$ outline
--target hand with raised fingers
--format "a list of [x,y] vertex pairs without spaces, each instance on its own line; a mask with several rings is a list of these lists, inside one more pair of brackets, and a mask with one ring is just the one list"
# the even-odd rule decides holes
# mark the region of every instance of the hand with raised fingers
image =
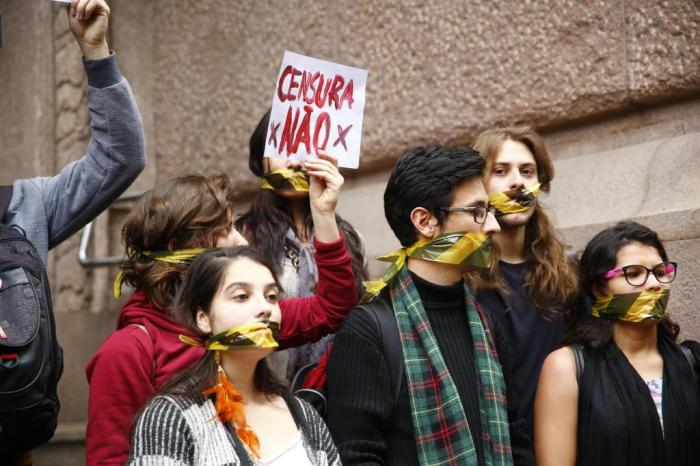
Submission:
[[70,28],[80,47],[85,58],[93,60],[107,57],[109,54],[109,48],[107,42],[107,34],[110,11],[110,9],[105,0],[74,0],[67,6],[67,10]]
[[311,210],[324,215],[335,215],[335,211],[340,191],[345,180],[338,170],[337,165],[337,160],[328,153],[324,151],[318,151],[318,159],[309,160],[304,162],[303,166],[310,178],[309,194],[309,198]]
[[337,240],[340,236],[336,221],[335,214],[339,194],[344,180],[337,167],[337,160],[325,151],[318,151],[318,159],[306,161],[302,164],[310,178],[309,195],[310,208],[314,225],[314,231],[317,239],[322,242],[329,243]]

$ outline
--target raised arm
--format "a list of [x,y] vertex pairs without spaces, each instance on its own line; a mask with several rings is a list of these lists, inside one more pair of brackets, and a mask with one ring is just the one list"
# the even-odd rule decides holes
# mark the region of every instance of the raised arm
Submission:
[[49,247],[53,247],[81,228],[95,217],[128,188],[145,166],[145,148],[142,122],[130,87],[119,71],[114,53],[110,53],[106,40],[110,10],[104,0],[75,0],[67,7],[70,28],[83,54],[88,81],[88,94],[91,123],[91,135],[86,155],[64,167],[58,175],[27,180],[39,188],[47,219]]
[[355,287],[350,255],[346,248],[343,237],[339,237],[336,241],[329,243],[321,243],[317,237],[314,241],[315,255],[319,277],[315,295],[306,297],[285,299],[280,302],[282,314],[281,329],[279,339],[280,346],[284,348],[298,346],[305,343],[317,341],[322,337],[337,330],[347,315],[356,304],[358,299]]
[[315,256],[319,276],[315,295],[302,298],[292,298],[281,301],[282,323],[279,340],[281,347],[291,347],[318,340],[324,336],[337,330],[344,319],[356,304],[358,299],[354,281],[351,258],[338,228],[335,213],[339,193],[344,181],[337,168],[335,159],[325,152],[319,150],[319,159],[305,162],[304,166],[310,178],[309,202],[314,225],[314,237]]
[[329,243],[337,240],[340,236],[335,214],[339,194],[344,180],[337,167],[337,160],[325,151],[318,151],[318,159],[303,162],[310,179],[309,194],[310,209],[314,225],[314,232],[316,237],[320,242]]
[[573,466],[576,462],[578,406],[578,386],[574,358],[570,348],[565,346],[553,352],[546,358],[541,371],[535,401],[535,453],[538,466]]

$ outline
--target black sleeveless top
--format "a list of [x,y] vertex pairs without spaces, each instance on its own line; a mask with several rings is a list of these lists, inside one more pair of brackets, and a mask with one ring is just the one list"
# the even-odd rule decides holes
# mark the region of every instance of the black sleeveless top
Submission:
[[599,349],[584,349],[585,364],[579,384],[579,399],[577,445],[577,466],[700,466],[700,387],[697,376],[679,346],[660,330],[659,335],[659,349],[664,362],[662,405],[664,425],[663,432],[656,408],[648,387],[618,347],[612,340]]

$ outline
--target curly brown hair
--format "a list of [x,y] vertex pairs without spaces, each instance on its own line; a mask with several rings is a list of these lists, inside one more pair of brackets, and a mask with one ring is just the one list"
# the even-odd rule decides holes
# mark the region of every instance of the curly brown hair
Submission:
[[161,309],[168,310],[185,275],[187,265],[155,260],[141,253],[147,251],[171,251],[181,249],[214,247],[217,238],[227,233],[233,226],[233,212],[234,190],[228,177],[224,175],[206,177],[198,175],[190,175],[171,179],[146,192],[134,205],[122,229],[122,240],[126,249],[127,259],[121,266],[126,282],[131,286],[140,290]]

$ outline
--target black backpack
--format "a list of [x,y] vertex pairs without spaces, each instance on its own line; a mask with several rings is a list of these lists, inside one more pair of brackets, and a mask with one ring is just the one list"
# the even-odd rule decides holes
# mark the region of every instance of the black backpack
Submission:
[[[402,350],[396,320],[391,306],[382,294],[371,302],[358,305],[353,312],[368,312],[373,319],[376,325],[383,344],[382,351],[387,361],[390,379],[392,384],[393,403],[396,407],[403,377],[403,365]],[[325,384],[321,386],[305,383],[310,371],[319,370],[317,362],[300,368],[293,377],[290,388],[294,395],[310,403],[326,420],[327,388]],[[332,343],[328,348],[322,359],[330,357],[332,349]]]
[[[57,394],[57,384],[63,369],[62,350],[57,341],[49,284],[44,266],[36,250],[19,227],[0,224],[0,450],[2,458],[6,459],[30,450],[50,440],[56,428],[59,405]],[[4,215],[12,193],[11,187],[0,187],[0,220]]]

